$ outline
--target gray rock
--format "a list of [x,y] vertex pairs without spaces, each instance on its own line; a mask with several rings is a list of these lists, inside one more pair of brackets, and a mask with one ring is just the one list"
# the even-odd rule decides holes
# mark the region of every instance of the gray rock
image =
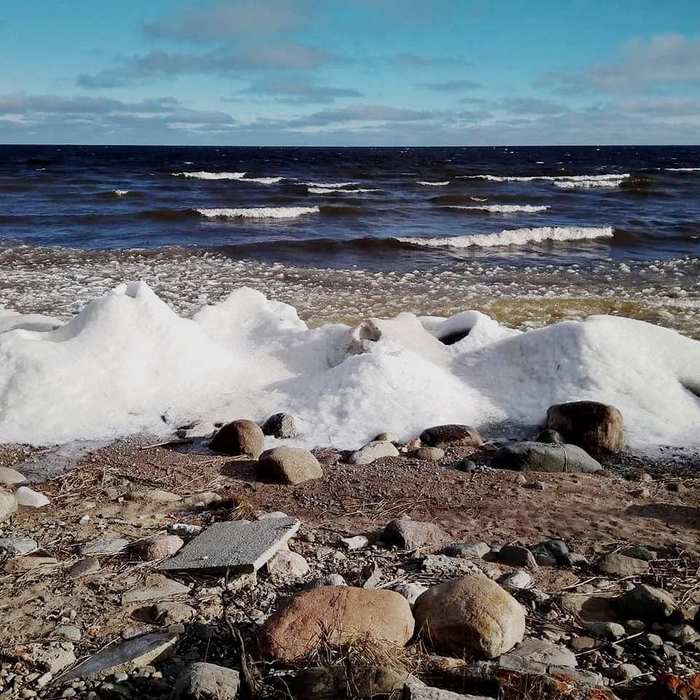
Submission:
[[490,552],[490,546],[484,542],[475,542],[473,543],[454,543],[449,545],[442,550],[442,553],[448,556],[455,557],[459,557],[467,559],[479,559]]
[[545,429],[540,432],[534,439],[535,442],[538,442],[552,444],[563,444],[565,441],[561,434],[557,431],[552,429]]
[[0,522],[8,518],[16,512],[18,506],[14,494],[3,491],[0,491]]
[[181,549],[184,544],[183,539],[176,535],[159,535],[143,543],[141,550],[141,556],[144,561],[157,561],[172,556]]
[[8,467],[0,467],[0,485],[14,487],[28,483],[26,477],[20,472]]
[[496,552],[491,553],[490,558],[502,564],[510,566],[527,568],[533,570],[537,570],[538,566],[536,561],[530,550],[525,547],[516,545],[506,545]]
[[369,542],[368,538],[363,535],[357,535],[352,537],[342,538],[340,540],[344,547],[349,551],[355,551],[360,550],[368,546]]
[[427,555],[420,560],[421,570],[428,575],[439,577],[444,579],[473,574],[482,573],[474,562],[460,558],[456,558],[440,554],[436,555]]
[[112,538],[110,539],[100,539],[81,545],[79,549],[79,553],[84,556],[109,556],[118,554],[129,546],[129,541],[121,538]]
[[311,583],[309,587],[315,588],[325,586],[348,586],[343,576],[339,574],[329,574],[315,580]]
[[680,624],[678,625],[664,625],[664,635],[670,640],[681,645],[696,641],[700,635],[693,627],[687,624]]
[[647,622],[664,622],[675,616],[678,611],[674,598],[669,592],[644,584],[639,584],[619,597],[616,601],[617,608],[623,618],[637,619]]
[[530,588],[533,584],[533,579],[525,570],[520,570],[506,575],[499,580],[499,584],[509,591],[516,590],[521,590]]
[[92,678],[115,673],[122,671],[127,672],[150,664],[163,656],[173,648],[178,638],[177,634],[165,633],[149,633],[131,638],[119,644],[107,648],[90,657],[68,672],[57,679],[57,683],[64,684],[77,679]]
[[556,445],[527,441],[504,446],[497,451],[492,461],[492,466],[499,468],[526,471],[559,472],[574,472],[593,473],[602,470],[602,466],[581,448],[571,444]]
[[167,533],[178,536],[185,541],[189,540],[201,533],[203,529],[201,526],[184,523],[172,523],[167,526]]
[[161,575],[153,575],[148,579],[148,585],[125,592],[122,596],[122,605],[137,603],[141,603],[153,600],[161,600],[175,596],[189,593],[189,587],[178,582]]
[[571,647],[578,653],[591,650],[595,648],[600,644],[597,640],[589,636],[582,635],[580,636],[576,636],[572,639],[571,643]]
[[309,573],[309,566],[304,557],[297,553],[287,550],[281,550],[275,554],[273,558],[268,561],[267,565],[268,571],[271,576],[277,576],[281,578],[290,579],[299,578],[304,576]]
[[173,691],[174,700],[234,700],[238,695],[240,687],[240,676],[238,671],[213,664],[204,662],[196,662],[184,669],[177,678]]
[[479,447],[484,443],[478,431],[466,425],[456,424],[449,424],[447,425],[434,426],[423,431],[420,436],[421,443],[427,446],[443,448],[453,446]]
[[73,579],[82,577],[83,576],[95,573],[100,570],[100,563],[98,559],[94,557],[87,557],[80,560],[75,563],[68,569],[67,574]]
[[357,465],[367,465],[381,458],[390,457],[398,457],[399,453],[396,447],[390,441],[377,441],[368,443],[358,450],[352,453],[349,458],[349,463]]
[[426,591],[427,587],[415,582],[402,582],[397,584],[393,588],[393,590],[402,595],[408,601],[409,605],[413,606],[420,595]]
[[663,639],[658,635],[650,633],[646,633],[642,638],[644,644],[652,649],[660,649],[663,647],[664,643]]
[[591,634],[596,637],[611,640],[620,639],[626,635],[626,631],[624,626],[618,623],[612,622],[593,622],[585,624],[585,629]]
[[49,504],[49,500],[45,495],[26,486],[20,486],[15,492],[15,497],[19,506],[35,508],[41,508]]
[[449,540],[449,536],[437,525],[432,523],[417,521],[407,518],[401,518],[390,521],[384,529],[383,538],[387,543],[394,544],[405,549],[413,550],[424,547],[437,547],[443,545]]
[[214,436],[210,443],[210,449],[218,452],[235,456],[248,455],[256,460],[262,452],[264,445],[264,435],[262,429],[255,422],[248,420],[237,420],[223,426]]
[[4,553],[13,556],[27,554],[34,551],[39,547],[36,541],[30,538],[22,537],[2,537],[0,540],[0,553]]
[[526,638],[520,645],[501,657],[498,662],[500,667],[510,670],[527,673],[547,673],[550,666],[569,668],[575,668],[577,664],[576,656],[567,648],[548,641],[532,638]]
[[265,564],[279,551],[284,548],[289,539],[295,534],[301,525],[300,521],[293,518],[276,518],[251,522],[244,520],[215,523],[183,547],[174,557],[163,562],[157,567],[163,570],[217,570],[228,569],[233,573],[248,573],[256,571]]
[[531,551],[537,563],[543,566],[571,566],[571,555],[565,542],[559,539],[550,539],[542,542],[532,547]]
[[294,485],[310,480],[323,478],[323,471],[316,457],[309,451],[301,448],[279,447],[264,452],[260,455],[258,466],[258,474],[263,478],[282,483]]
[[636,665],[629,663],[624,663],[614,669],[614,673],[615,677],[622,681],[630,681],[644,674]]
[[603,556],[597,563],[597,567],[599,571],[610,576],[628,577],[629,576],[638,576],[649,572],[649,562],[621,554],[614,553]]
[[285,413],[278,413],[269,417],[262,426],[262,430],[265,435],[274,437],[280,439],[288,439],[297,436],[298,432],[295,420],[292,415]]

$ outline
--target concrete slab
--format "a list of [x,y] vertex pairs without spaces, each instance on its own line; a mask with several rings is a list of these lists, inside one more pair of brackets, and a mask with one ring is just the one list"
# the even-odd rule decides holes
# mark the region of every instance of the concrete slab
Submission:
[[260,520],[252,522],[244,520],[215,523],[186,545],[173,557],[163,562],[157,567],[161,570],[221,570],[228,569],[233,573],[248,573],[255,572],[275,555],[297,531],[301,524],[298,519],[286,517]]

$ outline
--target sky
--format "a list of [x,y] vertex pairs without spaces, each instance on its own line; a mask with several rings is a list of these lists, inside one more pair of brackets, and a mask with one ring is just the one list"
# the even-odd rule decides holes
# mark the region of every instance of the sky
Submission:
[[700,142],[700,3],[696,0],[359,0],[45,0],[39,1],[6,0],[0,10],[0,143],[256,145],[462,145],[693,144]]

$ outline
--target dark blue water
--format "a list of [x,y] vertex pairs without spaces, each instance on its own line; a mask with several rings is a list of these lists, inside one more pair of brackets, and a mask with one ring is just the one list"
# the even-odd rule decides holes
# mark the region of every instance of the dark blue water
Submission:
[[314,266],[412,269],[460,258],[546,264],[605,258],[619,261],[669,259],[700,254],[700,147],[331,148],[268,148],[1,146],[0,151],[0,242],[92,249],[155,248],[165,246],[211,248],[232,257]]

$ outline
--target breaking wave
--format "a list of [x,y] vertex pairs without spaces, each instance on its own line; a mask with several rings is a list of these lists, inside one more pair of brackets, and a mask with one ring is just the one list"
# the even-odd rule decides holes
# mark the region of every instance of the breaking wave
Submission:
[[295,218],[309,214],[319,213],[321,209],[317,206],[311,207],[266,207],[244,208],[213,208],[195,209],[197,213],[207,218],[230,219],[241,218],[264,219],[282,219]]
[[184,172],[172,173],[173,176],[206,180],[238,180],[243,179],[246,173],[244,172],[219,172],[198,171],[194,172]]
[[498,233],[465,236],[425,238],[398,238],[399,241],[420,247],[439,248],[501,247],[553,241],[571,241],[590,240],[600,238],[612,238],[614,233],[612,227],[541,227],[504,230]]
[[494,182],[524,182],[541,181],[550,182],[563,189],[602,187],[618,187],[625,180],[630,177],[630,173],[621,173],[619,174],[587,175],[557,176],[538,175],[534,176],[503,176],[488,174],[466,175],[461,175],[456,177],[463,179],[473,179],[484,180]]
[[677,168],[666,168],[666,171],[673,172],[696,172],[700,171],[700,167],[679,167]]
[[448,205],[446,208],[453,210],[462,210],[505,214],[518,213],[533,213],[547,211],[550,207],[546,205],[515,205],[493,204],[491,205],[471,205],[467,206],[455,205]]
[[328,187],[322,187],[308,187],[308,192],[311,194],[319,194],[323,195],[325,194],[342,193],[353,194],[381,192],[383,190],[376,188],[362,188]]
[[447,181],[417,181],[416,185],[417,184],[423,186],[441,187],[450,185],[450,180]]

